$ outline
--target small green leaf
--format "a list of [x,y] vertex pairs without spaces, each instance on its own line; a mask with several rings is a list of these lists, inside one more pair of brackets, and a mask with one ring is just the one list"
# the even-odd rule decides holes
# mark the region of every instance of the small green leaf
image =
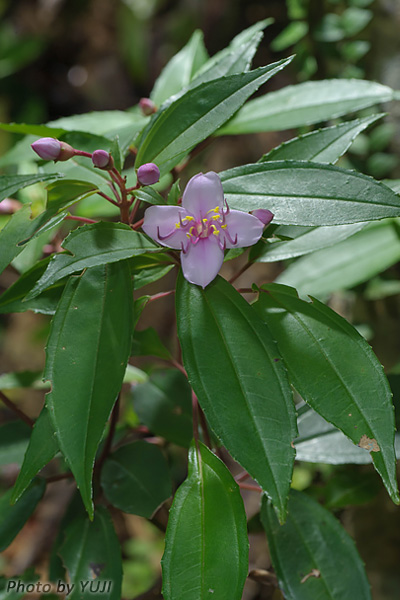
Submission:
[[161,204],[165,204],[165,200],[161,194],[155,190],[150,186],[146,186],[135,191],[135,197],[139,200],[151,204],[157,205]]
[[130,351],[133,326],[133,298],[130,271],[126,260],[88,269],[79,277],[71,278],[66,287],[53,321],[46,351],[46,367],[45,376],[52,384],[51,393],[47,395],[46,402],[61,449],[75,477],[89,516],[93,516],[92,495],[92,472],[95,455],[111,411],[120,391]]
[[23,312],[29,310],[39,313],[46,314],[54,314],[64,286],[64,282],[59,282],[54,286],[45,291],[37,297],[26,303],[24,299],[34,286],[46,269],[50,259],[50,257],[38,262],[30,269],[22,274],[19,279],[4,292],[0,299],[0,313]]
[[309,28],[308,23],[304,21],[292,21],[285,28],[273,41],[271,44],[271,49],[275,52],[280,52],[292,46],[298,42],[306,36],[308,32]]
[[163,437],[167,440],[183,447],[189,447],[193,435],[191,389],[185,376],[178,371],[171,369],[153,372],[147,381],[140,385],[132,386],[132,397],[134,409],[140,420],[144,424],[155,434]]
[[282,521],[285,517],[286,505],[294,458],[294,450],[290,444],[296,436],[296,426],[293,399],[286,372],[276,345],[269,331],[253,309],[231,285],[219,277],[204,289],[188,283],[180,276],[177,286],[177,322],[184,363],[191,384],[211,427],[231,454],[258,482],[272,499]]
[[30,300],[62,278],[85,268],[112,263],[153,250],[160,249],[140,233],[132,231],[129,226],[121,223],[100,222],[95,224],[79,227],[70,234],[63,243],[63,248],[70,253],[62,253],[54,255],[43,275],[25,299]]
[[299,299],[294,289],[276,283],[261,287],[259,299],[253,306],[268,325],[278,345],[288,369],[290,380],[305,401],[325,419],[341,430],[358,446],[370,451],[374,464],[394,502],[399,503],[395,469],[396,463],[394,448],[395,425],[391,391],[381,365],[368,344],[352,326],[335,312],[315,299],[310,303]]
[[52,173],[50,174],[42,174],[20,175],[4,175],[0,176],[0,201],[11,196],[20,190],[36,183],[53,180],[54,180],[64,176],[58,173]]
[[13,421],[2,424],[0,427],[0,466],[14,463],[21,464],[28,444],[31,432],[31,428],[27,424],[22,421]]
[[195,74],[206,61],[208,57],[203,40],[203,34],[200,30],[196,30],[192,35],[188,42],[167,64],[156,81],[153,89],[151,93],[151,98],[157,106],[161,106],[162,103],[173,95],[179,92],[188,85]]
[[273,149],[261,158],[259,162],[286,160],[307,160],[320,163],[335,163],[347,150],[357,135],[379,119],[383,118],[384,114],[377,114],[366,118],[349,121],[330,127],[311,132],[288,141]]
[[44,406],[41,412],[35,423],[17,480],[13,488],[11,500],[14,504],[18,500],[27,488],[32,480],[37,474],[55,455],[59,450],[59,445],[55,435],[54,428],[51,422],[47,408]]
[[69,582],[74,587],[68,596],[69,600],[93,600],[97,599],[110,600],[120,600],[121,596],[122,568],[121,549],[108,511],[103,506],[97,506],[93,523],[84,514],[76,516],[66,527],[64,532],[65,536],[64,541],[59,549],[59,553],[68,572]]
[[163,574],[163,594],[166,600],[194,600],[211,597],[215,600],[240,600],[248,570],[248,543],[245,512],[238,486],[224,464],[204,446],[200,442],[198,448],[192,446],[189,453],[189,476],[177,492],[171,509],[166,536],[165,552],[162,560]]
[[330,79],[332,80],[312,81],[298,84],[281,89],[247,102],[229,122],[218,131],[218,135],[231,135],[252,133],[264,131],[275,131],[291,129],[309,124],[321,122],[363,109],[367,107],[391,100],[393,96],[393,89],[372,81],[353,79]]
[[370,588],[363,565],[353,541],[332,514],[305,494],[292,489],[289,501],[288,519],[284,525],[280,525],[271,506],[264,496],[262,503],[261,519],[267,534],[272,563],[279,579],[279,583],[287,600],[309,600],[313,598],[321,600],[371,600]]
[[150,327],[143,330],[135,330],[132,342],[132,356],[153,356],[161,358],[165,360],[171,360],[171,355],[160,339],[157,332],[154,328]]
[[58,181],[51,184],[47,187],[48,192],[47,209],[54,209],[58,212],[74,204],[80,200],[96,192],[96,187],[92,184],[74,180],[61,180],[63,181]]
[[150,518],[161,504],[172,495],[171,481],[167,462],[159,447],[144,441],[137,441],[123,446],[109,456],[104,464],[101,475],[101,484],[107,499],[110,503],[124,512]]
[[352,171],[345,170],[335,166],[310,162],[289,161],[255,163],[233,168],[220,174],[226,198],[232,208],[247,211],[263,208],[271,210],[274,214],[274,223],[297,225],[339,225],[399,216],[400,212],[400,198],[386,186],[365,175]]
[[0,551],[5,550],[22,528],[35,509],[37,504],[44,494],[46,486],[45,480],[38,478],[31,484],[24,494],[16,504],[11,506],[10,501],[12,493],[12,489],[7,490],[0,498]]
[[324,297],[334,291],[351,288],[375,276],[400,260],[400,250],[399,221],[386,220],[381,222],[372,224],[348,239],[340,242],[330,248],[321,250],[301,259],[288,267],[277,279],[277,282],[297,288],[300,295],[311,294],[320,297]]
[[137,290],[146,285],[162,278],[174,268],[175,263],[171,262],[171,258],[163,252],[155,253],[155,252],[150,254],[142,254],[130,260],[131,269],[134,279],[134,289]]
[[198,144],[212,134],[235,113],[242,104],[264,83],[291,62],[291,58],[248,72],[232,75],[202,84],[184,94],[154,115],[148,126],[143,131],[138,146],[138,152],[135,164],[136,168],[145,163],[154,162],[158,165],[162,173],[167,172]]

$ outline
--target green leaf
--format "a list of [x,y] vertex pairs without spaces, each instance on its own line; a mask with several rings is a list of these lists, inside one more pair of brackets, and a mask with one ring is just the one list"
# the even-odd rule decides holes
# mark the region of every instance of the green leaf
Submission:
[[279,583],[287,600],[309,600],[313,598],[320,600],[371,600],[370,588],[363,565],[353,541],[332,514],[305,494],[292,489],[290,498],[288,519],[284,525],[279,525],[271,505],[263,498],[261,512],[261,519],[267,534],[272,563],[279,579]]
[[32,480],[43,467],[48,464],[59,450],[59,445],[55,435],[54,428],[51,422],[47,408],[44,406],[34,425],[27,449],[23,461],[22,466],[12,492],[11,502],[16,503],[29,485]]
[[88,269],[79,277],[74,277],[68,282],[53,321],[46,351],[46,365],[45,378],[51,382],[52,388],[46,401],[62,452],[67,460],[76,480],[89,516],[93,515],[91,479],[95,455],[111,411],[120,391],[130,351],[133,326],[133,301],[131,277],[127,262],[121,261]]
[[155,190],[150,186],[146,186],[148,187],[141,188],[135,191],[135,197],[139,200],[154,205],[165,204],[165,200],[161,194]]
[[386,186],[365,175],[330,165],[296,161],[278,161],[244,165],[222,172],[220,175],[227,201],[232,208],[249,211],[259,208],[265,208],[274,212],[274,223],[298,225],[337,225],[400,216],[400,198]]
[[292,265],[277,278],[277,282],[297,288],[300,295],[311,294],[320,297],[324,297],[334,291],[351,288],[367,280],[383,271],[400,260],[400,238],[398,221],[389,220],[370,225],[350,238],[331,247],[314,253],[297,261]]
[[42,371],[20,371],[16,372],[11,372],[0,375],[0,390],[19,388],[26,388],[43,389],[42,375]]
[[273,149],[261,158],[260,162],[268,161],[291,160],[308,160],[320,163],[335,163],[347,150],[357,135],[379,119],[385,115],[380,114],[364,118],[345,122],[335,126],[311,132],[288,141]]
[[46,486],[45,480],[38,478],[32,483],[18,502],[12,507],[10,501],[12,489],[7,490],[0,498],[0,551],[5,550],[25,524],[35,509],[37,504],[44,494]]
[[203,40],[203,34],[200,30],[196,30],[192,35],[188,42],[167,64],[156,81],[150,96],[154,103],[159,106],[166,100],[187,86],[195,74],[206,61],[208,56]]
[[212,134],[235,113],[242,104],[264,83],[291,62],[290,58],[246,73],[232,75],[202,84],[187,92],[155,115],[142,133],[138,146],[138,152],[135,164],[136,168],[145,163],[154,162],[158,165],[162,173],[167,172],[198,144]]
[[171,369],[153,372],[148,380],[140,385],[132,386],[132,397],[134,409],[140,420],[146,426],[155,434],[163,437],[167,440],[183,447],[189,447],[192,437],[192,413],[191,390],[186,378],[181,372]]
[[177,322],[184,363],[191,384],[211,427],[231,454],[258,482],[271,498],[279,514],[280,519],[284,520],[288,493],[295,453],[290,443],[297,437],[293,399],[286,372],[275,343],[269,331],[255,312],[232,286],[219,277],[204,289],[188,283],[180,276],[177,286]]
[[218,135],[231,135],[269,131],[287,130],[309,124],[321,122],[363,109],[367,107],[391,100],[393,96],[393,90],[386,86],[371,81],[355,79],[330,79],[332,80],[312,81],[298,84],[281,89],[247,102],[229,122],[218,131]]
[[299,299],[294,289],[276,284],[262,286],[255,309],[268,324],[286,364],[291,382],[305,401],[325,419],[340,429],[356,444],[371,451],[374,464],[394,502],[399,503],[395,469],[396,463],[394,448],[395,425],[391,391],[381,365],[364,338],[346,321],[329,308],[314,298],[311,303]]
[[[366,223],[354,223],[356,224],[320,227],[312,228],[294,239],[285,241],[280,241],[266,242],[260,252],[256,257],[257,262],[274,262],[297,257],[334,245],[337,249],[337,244],[355,234],[365,227]],[[325,263],[322,263],[324,266],[325,273]]]
[[65,540],[59,549],[59,553],[68,572],[70,586],[73,585],[72,591],[68,595],[69,600],[120,600],[121,596],[122,568],[121,549],[108,511],[103,506],[97,506],[93,523],[84,515],[79,515],[68,524],[65,529]]
[[368,464],[372,462],[371,455],[363,449],[355,445],[338,429],[324,419],[307,405],[303,404],[297,407],[298,415],[297,423],[299,434],[298,438],[294,442],[296,450],[296,460],[313,463],[320,463],[337,465],[348,464]]
[[22,421],[11,421],[0,426],[0,466],[15,463],[20,465],[22,462],[24,454],[26,450],[31,432],[31,428],[27,424]]
[[0,298],[0,313],[23,312],[29,310],[37,313],[48,314],[54,314],[64,286],[64,282],[60,281],[53,286],[46,290],[37,297],[29,301],[24,300],[26,296],[32,289],[45,271],[50,260],[50,257],[38,262],[30,269],[22,274],[19,279],[4,292]]
[[171,258],[164,253],[160,252],[159,253],[143,254],[134,258],[130,261],[132,273],[134,277],[134,289],[137,290],[146,285],[160,279],[165,276],[168,272],[172,270],[175,264],[171,262]]
[[373,473],[365,473],[355,469],[349,469],[345,471],[337,471],[324,487],[323,493],[324,501],[324,505],[327,509],[336,510],[344,508],[351,505],[353,506],[360,505],[370,502],[376,497],[380,490],[380,486]]
[[154,328],[150,327],[143,330],[136,330],[134,333],[132,343],[132,356],[153,356],[161,358],[165,360],[171,360],[171,354],[160,339],[157,332]]
[[15,590],[13,585],[11,589],[9,589],[10,583],[11,578],[7,578],[0,576],[0,600],[20,600],[26,598],[25,585],[18,590],[18,581],[21,581],[22,584],[26,584],[35,582],[40,578],[35,572],[33,567],[28,569],[22,574],[18,575],[18,577],[14,577],[13,579],[15,583]]
[[111,504],[124,512],[150,518],[158,508],[172,493],[171,481],[167,462],[160,448],[145,441],[137,441],[121,447],[109,456],[105,462],[101,474],[101,484],[107,499]]
[[170,513],[166,537],[165,553],[162,560],[163,576],[163,593],[165,600],[197,600],[201,598],[211,597],[215,600],[240,600],[248,569],[248,542],[245,511],[238,486],[224,464],[204,446],[200,442],[198,448],[192,446],[189,453],[189,474],[187,479],[177,491]]
[[80,200],[96,192],[97,188],[93,184],[74,180],[61,180],[63,181],[58,181],[51,184],[47,187],[48,192],[47,209],[51,209],[58,212],[74,204]]
[[159,250],[157,246],[140,233],[132,231],[129,226],[121,223],[100,222],[95,224],[79,227],[70,234],[63,243],[63,247],[68,253],[62,253],[54,255],[43,275],[25,299],[30,300],[36,297],[45,289],[49,287],[62,278],[85,268],[112,263],[153,250]]
[[54,180],[64,176],[59,173],[53,173],[49,174],[41,174],[19,175],[0,175],[0,201],[11,196],[20,190],[31,185],[41,182]]
[[280,52],[299,42],[302,39],[308,34],[309,27],[307,21],[292,21],[285,28],[273,41],[271,44],[271,49],[275,52]]

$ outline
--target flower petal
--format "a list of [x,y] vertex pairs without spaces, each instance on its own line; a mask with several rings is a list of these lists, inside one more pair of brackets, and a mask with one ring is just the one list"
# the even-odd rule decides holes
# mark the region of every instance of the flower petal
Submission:
[[185,189],[182,200],[182,206],[192,214],[199,220],[207,217],[207,212],[217,207],[222,209],[224,201],[224,197],[222,185],[219,176],[214,172],[211,171],[205,174],[200,173],[190,179]]
[[164,206],[154,205],[145,210],[144,221],[142,227],[143,231],[153,239],[164,246],[176,249],[181,249],[182,243],[186,246],[188,239],[186,235],[187,231],[176,227],[176,224],[180,222],[180,217],[183,218],[188,215],[188,211],[176,206]]
[[[226,215],[225,220],[227,226],[225,231],[227,231],[232,241],[230,241],[228,237],[225,237],[226,241],[226,248],[234,248],[250,246],[258,242],[261,237],[264,227],[264,225],[261,220],[251,214],[235,210],[230,210],[230,212]],[[235,245],[231,242],[236,240]]]
[[215,278],[222,265],[224,256],[224,252],[219,246],[217,240],[210,238],[200,239],[195,245],[190,243],[187,253],[181,253],[181,262],[184,277],[191,283],[202,286],[204,288]]

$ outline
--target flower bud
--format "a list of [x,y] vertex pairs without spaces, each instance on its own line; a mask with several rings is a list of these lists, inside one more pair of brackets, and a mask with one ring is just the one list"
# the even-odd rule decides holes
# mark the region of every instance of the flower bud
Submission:
[[257,209],[251,212],[252,215],[256,217],[266,226],[271,222],[274,216],[274,215],[270,210],[264,209]]
[[92,155],[92,161],[95,167],[106,170],[113,168],[114,162],[112,156],[104,150],[100,149],[94,151]]
[[137,172],[137,179],[140,184],[144,186],[154,184],[158,182],[160,177],[160,173],[159,169],[156,164],[152,163],[147,163],[140,166]]
[[153,101],[149,98],[141,98],[139,102],[139,105],[142,112],[145,116],[149,116],[154,113],[155,113],[157,109],[156,106]]
[[65,161],[75,155],[75,151],[69,144],[60,141],[54,138],[46,137],[48,138],[41,138],[31,144],[32,149],[38,154],[38,156],[44,160]]

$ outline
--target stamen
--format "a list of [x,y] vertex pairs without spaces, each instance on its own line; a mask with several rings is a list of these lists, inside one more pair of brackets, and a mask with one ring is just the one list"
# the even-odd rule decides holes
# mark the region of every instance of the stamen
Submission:
[[170,233],[166,235],[161,235],[160,232],[160,228],[161,227],[157,226],[157,236],[160,241],[163,241],[169,238],[175,234],[177,232],[174,230]]
[[210,226],[213,230],[213,235],[219,235],[220,232],[214,224],[211,224]]
[[185,249],[183,242],[181,242],[181,249],[184,254],[186,254],[188,250],[190,242],[187,245]]
[[236,245],[237,243],[238,236],[236,232],[235,239],[233,240],[232,238],[227,228],[224,232],[229,241],[232,245]]
[[228,204],[225,198],[224,197],[224,202],[226,205],[226,211],[223,210],[223,214],[226,215],[228,215],[230,213],[230,209]]

